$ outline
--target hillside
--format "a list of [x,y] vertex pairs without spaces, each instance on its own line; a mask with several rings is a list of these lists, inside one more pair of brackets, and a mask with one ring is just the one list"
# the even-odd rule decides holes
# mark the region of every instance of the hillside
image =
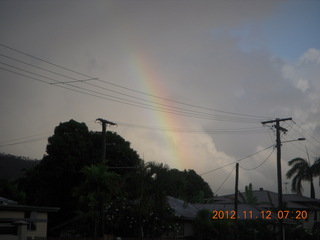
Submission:
[[35,160],[24,157],[11,155],[10,154],[0,153],[0,178],[14,180],[19,178],[23,176],[23,170],[31,167],[38,163],[38,160]]

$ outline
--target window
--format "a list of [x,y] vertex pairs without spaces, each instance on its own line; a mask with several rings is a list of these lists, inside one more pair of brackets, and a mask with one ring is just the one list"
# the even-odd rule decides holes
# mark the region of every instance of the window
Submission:
[[181,222],[179,224],[179,231],[178,235],[179,237],[183,237],[184,235],[184,224],[185,223]]
[[31,231],[35,231],[37,228],[35,220],[37,219],[37,212],[30,211],[26,211],[25,214],[25,218],[28,223],[27,230]]

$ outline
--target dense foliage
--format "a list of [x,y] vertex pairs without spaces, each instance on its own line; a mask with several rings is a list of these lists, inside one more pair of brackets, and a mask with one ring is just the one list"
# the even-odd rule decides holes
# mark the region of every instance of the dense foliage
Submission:
[[[90,132],[85,124],[71,120],[60,124],[55,128],[54,135],[48,138],[47,153],[39,163],[26,171],[24,178],[19,180],[19,189],[24,194],[26,203],[32,205],[60,207],[60,211],[51,219],[49,227],[49,234],[60,234],[61,230],[85,235],[96,235],[102,228],[103,232],[132,237],[158,237],[169,231],[177,231],[177,227],[174,223],[173,212],[167,203],[166,196],[172,196],[192,202],[204,202],[206,198],[211,198],[213,194],[208,184],[193,170],[180,171],[176,169],[171,169],[166,165],[151,162],[145,163],[134,150],[130,147],[130,143],[114,132],[107,132],[106,140],[106,160],[102,162],[101,158],[102,142],[102,132]],[[101,215],[101,209],[107,209],[105,217]],[[11,196],[15,196],[13,187]],[[106,224],[101,226],[102,221]]]
[[38,163],[39,162],[38,160],[30,159],[25,157],[10,155],[11,154],[0,153],[0,178],[14,180],[23,177],[24,171],[24,170],[32,167]]
[[209,240],[213,239],[222,240],[229,240],[234,239],[233,230],[233,222],[228,219],[226,219],[212,220],[212,214],[208,209],[203,209],[198,211],[197,216],[195,220],[193,225],[194,233],[194,238],[198,240]]

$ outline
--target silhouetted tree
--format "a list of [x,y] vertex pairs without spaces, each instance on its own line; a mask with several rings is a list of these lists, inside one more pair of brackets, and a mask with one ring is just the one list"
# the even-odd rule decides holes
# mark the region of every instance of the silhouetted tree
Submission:
[[188,170],[180,171],[176,169],[171,169],[167,172],[165,181],[166,185],[165,187],[166,191],[166,194],[170,196],[184,200],[188,202],[199,203],[204,203],[206,199],[210,199],[213,197],[213,193],[209,185],[204,181],[202,177],[197,174],[194,170]]
[[250,183],[249,186],[245,186],[245,187],[246,203],[251,204],[256,204],[257,202],[257,197],[253,196],[253,192],[252,183]]
[[24,170],[31,168],[39,162],[38,160],[26,158],[26,157],[12,155],[10,154],[0,153],[0,178],[14,180],[16,180],[24,176]]
[[[141,160],[137,152],[130,147],[130,143],[114,132],[107,132],[106,143],[106,162],[101,162],[102,136],[101,132],[90,132],[85,124],[71,120],[60,124],[55,128],[54,135],[48,139],[47,154],[35,167],[26,171],[26,177],[20,181],[20,185],[26,193],[28,204],[44,206],[51,206],[60,207],[60,211],[55,218],[50,221],[53,226],[73,219],[74,227],[80,227],[82,233],[90,233],[96,236],[98,222],[101,222],[102,217],[97,217],[98,210],[106,206],[106,233],[112,233],[126,237],[161,237],[165,232],[173,231],[176,227],[173,221],[174,215],[166,200],[167,195],[194,202],[203,202],[205,198],[211,198],[213,194],[208,184],[193,170],[180,171],[175,169],[171,169],[166,165],[151,162],[145,163]],[[75,225],[75,216],[79,221]],[[113,194],[116,187],[118,194]],[[120,177],[115,178],[115,174]],[[93,224],[89,224],[91,219]]]
[[[89,132],[85,123],[81,123],[71,120],[67,122],[61,123],[55,128],[54,135],[48,138],[47,153],[35,168],[27,172],[26,177],[21,181],[21,186],[26,193],[28,204],[44,206],[51,206],[60,207],[60,210],[56,218],[51,221],[52,225],[66,221],[75,217],[79,202],[77,197],[73,194],[76,187],[82,184],[84,180],[84,176],[81,170],[86,166],[96,165],[101,162],[102,134],[98,132]],[[134,168],[126,168],[136,166],[141,161],[138,154],[134,150],[130,148],[130,143],[126,141],[116,133],[107,132],[107,161],[105,164],[110,167],[110,171],[122,175],[128,174],[130,172],[134,171]]]
[[0,196],[17,202],[20,204],[24,204],[25,202],[25,193],[18,188],[18,185],[16,181],[9,180],[0,178]]
[[289,166],[291,166],[291,169],[289,169],[286,175],[288,179],[289,178],[293,177],[291,187],[292,191],[297,193],[301,195],[303,191],[302,181],[306,181],[310,182],[310,196],[311,198],[315,198],[315,191],[313,181],[313,177],[318,176],[320,173],[320,158],[316,160],[313,164],[310,164],[310,162],[302,158],[294,158],[288,162]]
[[109,172],[107,166],[102,163],[96,165],[86,166],[80,171],[84,176],[84,181],[77,187],[75,191],[75,195],[79,197],[79,200],[81,204],[80,208],[82,220],[84,223],[81,227],[86,226],[86,228],[80,230],[83,232],[91,232],[92,237],[96,237],[104,232],[105,219],[104,215],[106,204],[110,203],[111,200],[116,194],[119,190],[119,177],[117,174]]
[[196,218],[193,225],[194,231],[194,238],[198,240],[209,240],[213,239],[222,240],[229,240],[233,239],[233,222],[227,219],[212,220],[212,212],[206,209],[203,209],[198,211]]

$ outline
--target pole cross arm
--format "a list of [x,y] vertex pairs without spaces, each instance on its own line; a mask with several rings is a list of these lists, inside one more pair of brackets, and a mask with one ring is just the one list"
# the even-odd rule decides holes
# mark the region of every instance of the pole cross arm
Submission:
[[100,121],[102,124],[106,124],[113,125],[113,126],[118,124],[115,123],[101,118],[97,118],[99,119],[96,119],[96,121]]
[[283,121],[293,120],[291,119],[293,118],[285,118],[281,119],[277,118],[278,119],[267,121],[262,121],[261,124],[265,125],[265,124],[278,122]]
[[286,133],[288,130],[287,129],[280,126],[274,125],[275,128]]

